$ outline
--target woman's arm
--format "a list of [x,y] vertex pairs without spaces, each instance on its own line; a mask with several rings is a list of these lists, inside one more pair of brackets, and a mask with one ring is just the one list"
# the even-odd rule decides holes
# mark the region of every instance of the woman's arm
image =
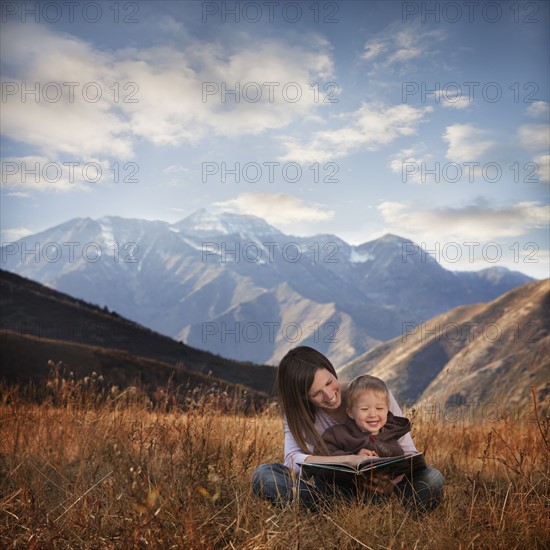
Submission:
[[[405,435],[398,439],[398,442],[405,454],[418,452],[411,437],[410,433],[405,434]],[[403,413],[391,391],[389,393],[390,401],[390,405],[389,409],[394,415],[399,416],[403,416]]]
[[284,464],[291,469],[294,469],[298,474],[300,470],[298,463],[305,462],[339,462],[355,466],[364,460],[364,456],[354,455],[327,456],[307,454],[302,451],[296,442],[288,426],[286,419],[284,419]]

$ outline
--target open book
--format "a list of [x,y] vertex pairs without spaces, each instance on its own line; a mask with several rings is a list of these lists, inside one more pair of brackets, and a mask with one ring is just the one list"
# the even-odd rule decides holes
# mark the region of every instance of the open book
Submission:
[[299,463],[301,468],[301,475],[305,477],[312,476],[320,477],[329,482],[354,482],[359,476],[376,475],[385,475],[393,478],[403,474],[411,474],[416,470],[426,467],[426,463],[422,453],[418,452],[392,457],[365,457],[365,460],[356,467],[334,462],[305,462]]

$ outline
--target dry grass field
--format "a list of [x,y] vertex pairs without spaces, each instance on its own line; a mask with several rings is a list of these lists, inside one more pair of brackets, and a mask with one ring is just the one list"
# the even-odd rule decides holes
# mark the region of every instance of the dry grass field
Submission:
[[27,388],[2,387],[0,409],[0,546],[4,548],[95,548],[273,549],[277,548],[470,549],[548,548],[550,543],[550,474],[549,421],[532,413],[523,418],[448,421],[410,410],[416,446],[425,452],[429,463],[443,472],[446,478],[446,498],[438,510],[419,518],[407,513],[395,499],[385,504],[331,502],[324,511],[314,514],[293,508],[277,509],[251,495],[250,475],[258,463],[282,461],[282,422],[275,405],[259,413],[244,413],[222,393],[190,391],[183,397],[169,388],[153,401],[134,387],[123,391],[104,388],[96,375],[79,382],[54,372],[45,387]]

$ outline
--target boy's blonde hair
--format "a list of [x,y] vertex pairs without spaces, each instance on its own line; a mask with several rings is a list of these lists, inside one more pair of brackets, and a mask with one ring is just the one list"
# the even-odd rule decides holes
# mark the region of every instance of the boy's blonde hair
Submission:
[[388,386],[380,379],[370,375],[361,375],[352,380],[349,384],[347,390],[347,407],[348,409],[353,407],[359,395],[369,391],[379,394],[383,394],[385,398],[388,409],[390,405]]

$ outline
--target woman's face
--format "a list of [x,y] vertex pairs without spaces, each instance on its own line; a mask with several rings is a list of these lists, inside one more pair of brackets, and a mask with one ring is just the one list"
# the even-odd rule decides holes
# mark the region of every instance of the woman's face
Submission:
[[318,369],[315,374],[313,382],[308,392],[308,398],[311,403],[320,408],[328,410],[333,410],[338,409],[341,404],[341,390],[337,379],[331,372],[326,369]]

